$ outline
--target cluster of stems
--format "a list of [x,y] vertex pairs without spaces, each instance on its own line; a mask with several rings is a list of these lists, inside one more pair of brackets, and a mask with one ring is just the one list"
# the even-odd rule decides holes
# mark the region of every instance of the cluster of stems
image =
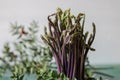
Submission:
[[42,37],[41,35],[42,40],[50,46],[51,50],[56,62],[57,68],[58,73],[62,73],[66,75],[67,77],[71,79],[76,78],[78,80],[85,80],[86,76],[87,76],[85,72],[85,61],[89,50],[95,51],[94,50],[96,49],[91,48],[91,46],[94,40],[96,31],[94,22],[93,24],[92,22],[93,30],[93,31],[89,36],[88,31],[84,31],[85,15],[86,14],[80,13],[76,16],[70,14],[70,9],[64,11],[64,12],[59,8],[58,8],[56,13],[52,14],[48,16],[48,30],[49,30],[48,32],[46,26],[45,29],[45,33]]

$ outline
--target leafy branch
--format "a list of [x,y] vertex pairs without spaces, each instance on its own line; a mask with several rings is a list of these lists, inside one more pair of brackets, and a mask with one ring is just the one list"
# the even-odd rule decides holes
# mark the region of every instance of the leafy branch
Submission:
[[46,68],[50,67],[51,63],[52,57],[51,53],[49,49],[46,45],[41,45],[41,43],[38,36],[37,37],[38,33],[39,27],[37,22],[33,21],[30,25],[30,26],[18,25],[17,23],[13,24],[11,22],[11,32],[14,37],[15,38],[13,42],[7,42],[4,46],[3,52],[3,56],[1,58],[0,56],[0,60],[2,63],[2,70],[3,68],[5,72],[6,69],[10,69],[8,70],[12,71],[14,66],[18,66],[19,64],[20,69],[22,68],[26,69],[26,72],[28,68],[33,68],[33,74],[36,70],[38,66],[39,67],[44,70]]

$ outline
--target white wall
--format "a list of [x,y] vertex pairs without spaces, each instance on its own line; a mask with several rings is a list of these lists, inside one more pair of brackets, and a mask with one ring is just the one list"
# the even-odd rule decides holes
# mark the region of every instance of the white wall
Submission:
[[80,12],[82,12],[86,13],[86,25],[85,25],[88,30],[92,29],[91,24],[94,21],[96,24],[97,28],[97,32],[95,41],[93,45],[96,49],[96,51],[94,52],[89,52],[91,53],[90,56],[89,54],[91,63],[100,63],[98,64],[105,63],[111,64],[114,63],[120,63],[120,35],[119,37],[120,31],[120,10],[119,6],[120,2],[119,0],[0,0],[0,52],[2,49],[4,42],[11,40],[11,36],[12,37],[9,33],[10,26],[10,22],[14,22],[13,23],[17,21],[20,24],[29,25],[30,21],[31,23],[33,19],[34,20],[38,21],[41,28],[40,29],[41,32],[43,32],[43,26],[46,25],[47,25],[47,16],[52,13],[55,12],[57,7],[61,7],[63,9],[71,8],[71,12],[74,14],[76,14]]

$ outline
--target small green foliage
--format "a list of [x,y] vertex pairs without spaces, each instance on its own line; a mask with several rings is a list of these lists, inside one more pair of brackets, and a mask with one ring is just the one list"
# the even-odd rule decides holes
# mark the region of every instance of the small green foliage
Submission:
[[24,76],[24,72],[21,70],[23,69],[21,69],[16,66],[14,66],[14,70],[12,75],[11,78],[13,80],[23,80]]
[[46,69],[49,68],[50,68],[52,57],[51,53],[49,49],[50,48],[45,45],[41,45],[41,44],[38,32],[39,28],[38,23],[34,21],[29,25],[31,26],[26,26],[28,27],[21,25],[16,24],[18,23],[12,24],[11,25],[11,32],[14,38],[15,38],[14,41],[11,42],[7,42],[4,46],[3,52],[3,56],[1,58],[0,56],[0,60],[2,63],[2,68],[5,72],[6,69],[10,69],[8,70],[12,71],[14,66],[18,66],[18,69],[24,69],[22,70],[28,73],[32,73],[36,72],[37,68],[41,68],[41,71]]
[[[49,70],[44,72],[40,74],[39,73],[37,80],[71,80],[71,79],[70,79],[63,74],[61,73],[62,74],[57,74],[57,72],[53,70]],[[72,80],[76,80],[77,79],[73,79]]]

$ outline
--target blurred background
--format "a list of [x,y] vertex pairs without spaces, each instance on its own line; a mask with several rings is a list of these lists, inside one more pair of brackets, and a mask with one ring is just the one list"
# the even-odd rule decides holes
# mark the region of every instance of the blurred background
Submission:
[[39,35],[43,33],[43,28],[45,24],[47,27],[47,16],[52,13],[55,12],[58,7],[62,8],[64,10],[70,8],[72,13],[76,15],[80,12],[85,13],[86,15],[86,21],[85,26],[86,30],[87,30],[91,31],[92,29],[91,23],[94,22],[95,22],[97,30],[96,37],[94,42],[92,46],[97,50],[94,52],[90,52],[89,57],[91,63],[94,64],[120,64],[120,39],[119,35],[120,31],[120,4],[119,6],[120,2],[119,0],[0,0],[0,55],[2,55],[3,44],[8,41],[10,41],[14,40],[14,39],[10,33],[10,23],[14,23],[17,22],[18,24],[22,24],[26,26],[29,26],[29,23],[33,21],[34,20],[38,22],[40,27],[39,34]]

